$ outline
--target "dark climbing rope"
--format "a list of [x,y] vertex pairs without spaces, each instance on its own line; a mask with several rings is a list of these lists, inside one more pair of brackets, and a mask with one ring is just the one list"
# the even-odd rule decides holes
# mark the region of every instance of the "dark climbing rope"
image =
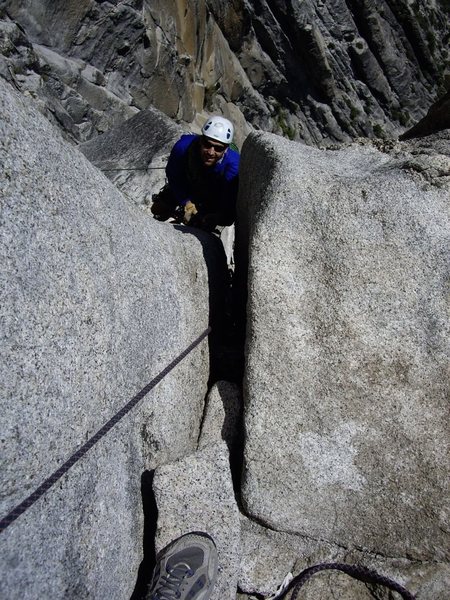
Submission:
[[121,409],[108,421],[82,446],[60,467],[53,473],[29,496],[6,515],[0,522],[0,534],[39,499],[78,461],[102,438],[150,391],[176,366],[205,338],[210,334],[212,328],[208,327],[204,332],[167,366],[158,374]]
[[296,600],[298,596],[300,589],[312,576],[321,571],[326,570],[339,570],[354,578],[366,583],[375,584],[384,586],[401,595],[404,600],[415,600],[412,594],[398,583],[385,576],[381,575],[376,571],[360,565],[353,565],[342,563],[320,563],[304,570],[297,576],[293,578],[281,595],[276,598],[280,600],[286,597],[289,592],[293,589],[291,600]]
[[101,168],[99,169],[103,172],[128,171],[139,171],[160,170],[165,170],[165,169],[164,165],[163,167],[152,167],[132,168]]

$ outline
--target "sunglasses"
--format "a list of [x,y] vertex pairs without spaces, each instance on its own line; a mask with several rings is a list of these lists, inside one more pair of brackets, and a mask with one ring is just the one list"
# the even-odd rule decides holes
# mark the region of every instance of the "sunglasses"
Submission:
[[204,138],[201,139],[202,146],[206,149],[210,149],[212,148],[217,153],[223,153],[227,147],[228,146],[224,146],[215,144],[209,140]]

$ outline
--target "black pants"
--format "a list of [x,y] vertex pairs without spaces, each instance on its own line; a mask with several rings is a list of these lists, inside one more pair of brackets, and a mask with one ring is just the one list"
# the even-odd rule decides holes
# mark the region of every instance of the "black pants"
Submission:
[[166,220],[171,217],[177,217],[176,210],[178,203],[168,184],[166,184],[158,194],[153,195],[152,199],[153,203],[151,207],[152,214],[159,220]]

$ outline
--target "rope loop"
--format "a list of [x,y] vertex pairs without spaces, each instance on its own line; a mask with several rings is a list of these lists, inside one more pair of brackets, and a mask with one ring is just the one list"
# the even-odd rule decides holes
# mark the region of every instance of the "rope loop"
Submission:
[[402,586],[393,580],[380,574],[376,571],[360,565],[353,565],[342,563],[320,563],[304,570],[290,581],[288,585],[283,591],[281,595],[277,596],[277,600],[283,600],[292,589],[293,592],[290,600],[296,600],[301,588],[307,581],[317,573],[324,570],[338,570],[348,575],[365,583],[378,584],[398,593],[405,600],[415,600],[414,596]]

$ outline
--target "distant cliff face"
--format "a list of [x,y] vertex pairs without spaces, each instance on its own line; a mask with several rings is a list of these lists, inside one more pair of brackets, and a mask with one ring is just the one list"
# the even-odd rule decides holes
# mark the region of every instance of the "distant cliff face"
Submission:
[[382,135],[382,129],[388,131],[417,119],[433,98],[444,70],[445,54],[441,40],[448,34],[448,22],[439,3],[398,0],[333,0],[328,2],[309,0],[302,2],[276,0],[256,1],[252,5],[248,28],[237,53],[254,87],[263,97],[270,110],[274,130],[278,126],[287,137],[300,138],[313,143],[325,138],[340,140],[347,136]]
[[[186,0],[170,3],[159,0],[96,1],[6,0],[4,13],[21,24],[31,42],[51,49],[85,68],[62,82],[75,92],[70,104],[52,79],[54,72],[52,64],[44,84],[63,105],[70,118],[94,124],[92,129],[85,125],[71,135],[84,140],[109,127],[98,115],[79,114],[90,110],[102,113],[107,103],[109,119],[122,120],[137,110],[153,105],[175,119],[191,123],[202,112],[221,111],[236,121],[240,130],[245,132],[245,121],[256,127],[315,144],[328,141],[344,141],[357,136],[383,137],[385,133],[397,132],[418,120],[442,91],[448,56],[449,27],[447,18],[448,0],[347,0],[229,0]],[[48,51],[37,48],[40,67],[49,62]]]

